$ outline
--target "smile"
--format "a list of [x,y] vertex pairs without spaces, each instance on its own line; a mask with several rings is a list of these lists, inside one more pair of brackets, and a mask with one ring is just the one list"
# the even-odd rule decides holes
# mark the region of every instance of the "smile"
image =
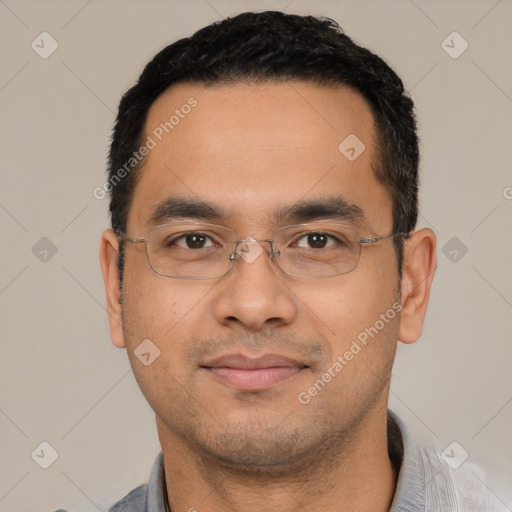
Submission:
[[269,354],[258,358],[250,358],[240,355],[229,355],[218,358],[202,366],[214,379],[228,386],[241,390],[256,391],[260,391],[268,389],[293,377],[302,371],[308,368],[308,366],[295,360],[282,356]]

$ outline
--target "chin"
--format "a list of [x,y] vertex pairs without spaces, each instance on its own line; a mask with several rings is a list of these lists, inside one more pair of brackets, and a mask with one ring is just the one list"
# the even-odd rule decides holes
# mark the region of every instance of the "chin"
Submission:
[[305,425],[292,424],[285,415],[272,423],[268,417],[261,417],[257,420],[241,422],[234,424],[217,425],[217,429],[195,431],[191,439],[190,430],[188,434],[189,440],[194,446],[195,453],[199,454],[205,465],[223,466],[225,470],[258,475],[270,475],[289,474],[293,472],[304,471],[310,464],[309,460],[317,460],[319,451],[325,443],[325,438],[319,428],[313,424]]
[[267,474],[277,475],[282,474],[289,474],[292,468],[304,467],[304,460],[313,450],[303,449],[297,446],[297,439],[291,439],[287,442],[262,439],[257,440],[248,438],[235,440],[231,437],[228,442],[222,442],[222,445],[212,446],[204,446],[202,452],[202,459],[218,466],[222,466],[227,470],[232,470],[238,473]]

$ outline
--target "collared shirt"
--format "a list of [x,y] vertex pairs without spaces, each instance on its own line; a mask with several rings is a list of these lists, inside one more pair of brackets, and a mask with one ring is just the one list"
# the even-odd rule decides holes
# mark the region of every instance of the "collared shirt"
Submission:
[[[468,460],[461,463],[463,458],[457,447],[445,453],[445,459],[432,447],[420,444],[415,441],[403,423],[393,412],[389,411],[388,420],[388,447],[391,459],[399,468],[398,481],[393,501],[389,512],[498,512],[509,511],[492,492],[488,491],[481,468]],[[148,483],[137,487],[112,507],[108,512],[168,512],[163,456],[161,452],[155,461]]]

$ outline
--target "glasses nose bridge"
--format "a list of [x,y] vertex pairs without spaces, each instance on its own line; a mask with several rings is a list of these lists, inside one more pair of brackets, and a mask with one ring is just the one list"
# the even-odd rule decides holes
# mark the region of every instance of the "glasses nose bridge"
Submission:
[[242,243],[247,242],[254,242],[259,244],[262,243],[267,243],[271,245],[269,246],[273,246],[274,241],[273,239],[269,239],[263,238],[263,239],[251,237],[247,237],[245,238],[236,240],[236,243],[237,249]]
[[270,259],[274,259],[276,252],[274,248],[274,240],[270,239],[250,237],[245,237],[245,238],[236,240],[234,251],[230,254],[229,258],[232,263],[237,259],[241,258],[247,263],[252,263],[260,256],[265,249],[264,245],[268,245],[266,251],[269,255]]

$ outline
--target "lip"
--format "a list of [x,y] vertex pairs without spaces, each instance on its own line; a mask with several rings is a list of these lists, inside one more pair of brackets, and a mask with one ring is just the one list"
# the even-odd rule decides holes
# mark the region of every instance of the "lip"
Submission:
[[219,357],[207,362],[200,367],[207,371],[215,380],[224,384],[241,390],[260,391],[271,388],[291,378],[309,367],[305,364],[291,358],[275,354],[269,354],[259,357],[248,357],[241,354],[232,354]]

